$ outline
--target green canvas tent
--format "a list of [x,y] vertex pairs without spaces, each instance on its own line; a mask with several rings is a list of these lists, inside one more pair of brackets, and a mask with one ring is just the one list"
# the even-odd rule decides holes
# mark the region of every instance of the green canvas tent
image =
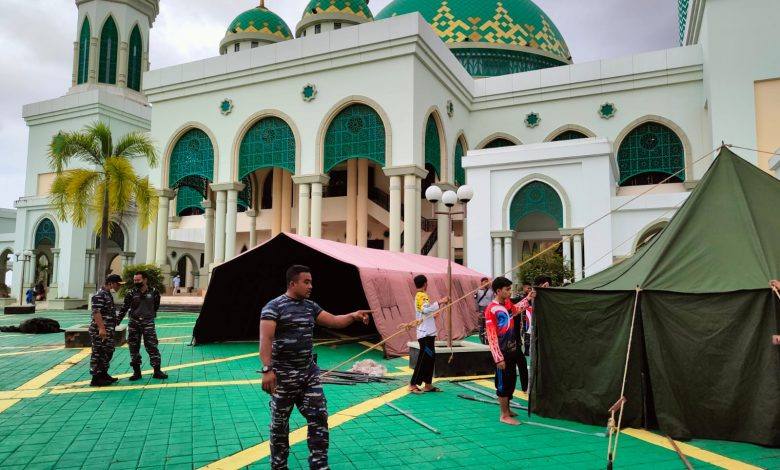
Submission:
[[769,280],[780,278],[780,182],[724,147],[705,176],[664,230],[628,260],[565,288],[540,290],[536,302],[536,338],[534,378],[531,396],[533,413],[605,426],[609,409],[619,398],[635,300],[637,311],[625,393],[627,400],[623,425],[657,427],[664,433],[679,439],[700,438],[742,441],[771,446],[780,446],[780,347],[771,344],[771,336],[780,330],[780,302],[769,287]]

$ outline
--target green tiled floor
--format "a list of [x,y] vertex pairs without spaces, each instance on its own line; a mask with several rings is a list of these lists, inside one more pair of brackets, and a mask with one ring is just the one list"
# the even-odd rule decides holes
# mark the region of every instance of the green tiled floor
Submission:
[[[268,438],[268,398],[256,384],[51,394],[51,387],[90,379],[86,359],[54,379],[40,397],[23,399],[0,414],[0,468],[40,469],[51,468],[198,468],[256,445]],[[498,469],[541,468],[594,469],[605,468],[606,439],[528,425],[511,427],[497,423],[497,406],[458,399],[458,393],[474,394],[454,384],[443,382],[444,394],[406,395],[393,403],[442,431],[438,436],[384,405],[334,428],[331,432],[330,457],[333,469],[403,468],[428,469],[494,468]],[[76,350],[60,350],[12,356],[1,354],[62,345],[62,335],[24,335],[0,333],[0,390],[9,391],[74,355]],[[160,344],[164,367],[256,353],[255,343],[228,343],[192,347],[188,345],[195,315],[163,313],[158,320],[160,338],[184,337]],[[258,358],[252,357],[170,371],[169,383],[257,380]],[[625,435],[621,437],[617,468],[682,469],[676,453]],[[780,468],[780,450],[742,444],[695,440],[691,445],[765,468]],[[325,385],[331,415],[404,385],[403,376],[396,383],[349,386]],[[365,349],[363,345],[317,346],[320,365],[326,369]],[[87,311],[44,313],[66,327],[88,321]],[[290,468],[307,468],[307,446],[304,441],[291,447]],[[128,349],[120,347],[115,354],[110,371],[114,374],[130,373]],[[535,417],[530,420],[587,432],[602,432],[601,428]],[[123,379],[118,385],[144,385],[161,383],[147,376],[134,384]],[[403,358],[384,362],[392,372],[407,364]],[[305,421],[296,411],[291,418],[291,430],[304,426]],[[0,316],[0,325],[14,324],[26,317]],[[251,468],[268,468],[268,458],[254,463]],[[696,468],[711,468],[708,464],[691,459]],[[373,351],[364,357],[382,360],[380,354]]]

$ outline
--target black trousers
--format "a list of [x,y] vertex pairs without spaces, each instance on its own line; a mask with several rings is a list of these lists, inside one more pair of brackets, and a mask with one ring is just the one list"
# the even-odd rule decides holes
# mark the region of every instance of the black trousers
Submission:
[[512,397],[516,387],[516,381],[519,373],[521,387],[524,392],[528,390],[529,377],[527,364],[525,357],[519,349],[511,352],[502,352],[504,356],[505,366],[505,370],[496,369],[495,384],[498,397]]
[[432,383],[434,370],[435,358],[435,336],[427,336],[418,340],[420,350],[416,362],[414,372],[410,381],[410,385],[420,385],[423,383]]

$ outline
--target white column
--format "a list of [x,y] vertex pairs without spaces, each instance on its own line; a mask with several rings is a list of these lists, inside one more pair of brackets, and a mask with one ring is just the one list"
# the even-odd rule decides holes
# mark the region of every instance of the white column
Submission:
[[167,252],[168,230],[169,217],[170,201],[174,194],[171,189],[157,190],[159,203],[158,207],[156,247],[156,251],[155,264],[161,267],[167,265]]
[[292,195],[293,189],[291,175],[287,172],[281,169],[280,173],[282,180],[281,189],[282,193],[281,200],[281,225],[280,230],[283,232],[291,232],[292,204]]
[[503,268],[504,276],[511,280],[514,278],[513,267],[514,267],[512,257],[513,240],[512,237],[503,237],[503,250],[504,264]]
[[207,268],[214,260],[214,214],[213,203],[209,200],[204,200],[202,204],[204,208],[205,231],[204,246],[204,267]]
[[52,274],[51,287],[56,287],[58,284],[58,275],[59,265],[60,249],[52,249],[53,259],[52,270],[53,268]]
[[323,187],[323,183],[319,182],[312,183],[311,198],[311,238],[322,238],[322,209]]
[[216,190],[213,184],[212,187],[216,194],[216,205],[214,237],[214,264],[220,264],[225,261],[225,230],[226,208],[226,192],[222,190]]
[[583,239],[581,234],[576,234],[573,236],[574,264],[574,271],[575,281],[580,281],[583,277],[583,256],[582,252],[583,244]]
[[402,187],[402,180],[401,176],[390,176],[389,188],[390,192],[390,212],[389,216],[390,250],[394,252],[401,252],[401,234],[402,230],[401,226],[402,222],[401,209]]
[[272,224],[272,238],[281,232],[282,228],[282,184],[283,170],[279,168],[273,168],[272,185],[272,213],[273,217]]
[[236,235],[237,215],[238,189],[229,189],[227,192],[227,203],[225,229],[225,262],[236,256]]
[[415,176],[415,193],[414,197],[416,208],[416,215],[415,219],[416,227],[415,232],[416,242],[415,253],[420,254],[423,245],[422,228],[422,199],[421,195],[422,191],[422,178]]
[[72,76],[72,87],[77,85],[79,52],[80,50],[78,41],[73,43],[73,53]]
[[128,42],[120,42],[118,50],[117,77],[117,85],[120,87],[127,87],[128,61]]
[[[438,236],[437,247],[438,245],[437,254],[438,258],[448,259],[450,251],[448,234],[449,226],[448,216],[445,214],[439,214],[436,216],[437,222]],[[447,212],[447,207],[442,203],[438,203],[436,207],[437,212]]]
[[257,222],[257,211],[254,209],[248,209],[245,213],[249,220],[249,249],[254,248],[257,244],[257,232],[256,228]]
[[357,160],[351,159],[347,161],[347,185],[346,224],[346,243],[352,245],[357,244],[357,228],[356,224],[357,212],[357,188],[358,184],[357,165]]
[[298,214],[298,223],[297,234],[304,236],[310,236],[310,222],[311,212],[310,201],[311,185],[307,183],[300,183],[298,186],[299,191]]
[[157,221],[157,217],[154,217],[151,222],[148,226],[146,232],[147,243],[146,250],[146,256],[144,262],[148,264],[154,264],[156,256],[156,243]]
[[571,268],[572,264],[572,258],[571,239],[569,235],[564,234],[563,236],[562,247],[563,251],[564,267]]
[[417,176],[413,174],[404,175],[404,249],[404,253],[418,253],[417,244],[417,240],[420,234],[415,234],[420,216],[417,212],[418,201],[417,192]]
[[97,37],[91,37],[90,40],[89,56],[88,69],[88,83],[92,84],[97,83],[98,79],[98,67],[99,45],[99,41]]
[[356,215],[356,242],[358,246],[367,247],[368,221],[368,200],[369,162],[365,159],[359,159],[357,162],[357,192]]
[[493,237],[493,277],[497,277],[501,275],[503,271],[502,238],[498,237]]

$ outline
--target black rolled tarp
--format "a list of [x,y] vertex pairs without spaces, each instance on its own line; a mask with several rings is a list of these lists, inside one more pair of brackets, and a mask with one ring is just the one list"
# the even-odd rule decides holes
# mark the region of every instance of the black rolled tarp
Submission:
[[780,278],[780,182],[724,148],[715,162],[664,231],[632,257],[615,266],[563,289],[540,289],[534,315],[536,337],[534,378],[531,393],[532,413],[605,426],[611,407],[619,398],[637,286],[640,290],[627,379],[623,425],[657,427],[663,433],[679,439],[701,438],[740,441],[780,447],[780,347],[772,345],[771,336],[780,332],[780,302],[767,285],[769,280]]

